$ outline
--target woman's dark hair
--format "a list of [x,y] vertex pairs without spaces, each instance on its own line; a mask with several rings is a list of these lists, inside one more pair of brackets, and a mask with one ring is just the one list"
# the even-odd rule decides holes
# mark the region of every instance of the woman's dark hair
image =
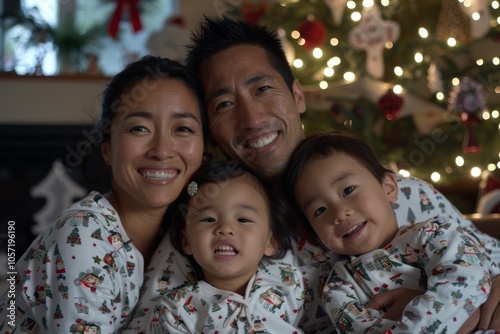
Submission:
[[[270,228],[275,239],[278,245],[278,250],[271,258],[277,259],[282,258],[291,246],[290,236],[291,232],[285,220],[286,214],[286,208],[284,204],[278,197],[273,190],[263,184],[258,176],[245,168],[237,162],[233,161],[223,161],[213,160],[203,165],[198,171],[194,173],[190,181],[196,182],[199,190],[203,184],[210,183],[219,184],[235,178],[243,177],[263,195],[269,206]],[[175,249],[189,258],[191,263],[195,268],[199,276],[202,277],[202,273],[201,269],[192,256],[185,254],[182,247],[183,233],[186,224],[185,220],[191,198],[186,187],[179,196],[169,207],[165,215],[164,224],[164,228],[170,235],[170,239]],[[203,194],[203,192],[199,192],[195,197]],[[205,197],[209,198],[214,195],[209,194]]]
[[[381,183],[386,173],[393,173],[393,171],[384,167],[370,146],[360,138],[352,134],[339,131],[331,131],[312,134],[306,137],[295,149],[291,156],[286,170],[284,175],[285,185],[285,191],[294,207],[298,208],[298,204],[295,197],[295,187],[298,180],[307,164],[312,160],[326,158],[340,152],[348,155],[355,159],[362,165]],[[297,212],[302,219],[309,231],[314,232],[302,213],[297,208]]]
[[282,77],[293,95],[292,87],[294,81],[294,77],[286,56],[276,32],[271,32],[270,28],[264,26],[254,25],[227,17],[212,17],[204,16],[196,31],[191,34],[191,38],[192,44],[187,46],[187,53],[186,60],[187,66],[199,77],[202,64],[215,54],[235,46],[247,45],[260,47],[264,49],[271,65]]
[[[140,59],[127,65],[123,70],[110,79],[104,91],[102,97],[100,116],[92,132],[94,139],[88,149],[85,153],[82,161],[83,175],[87,182],[94,184],[101,182],[106,182],[109,189],[110,183],[110,168],[104,165],[104,161],[101,155],[100,145],[110,140],[112,122],[116,115],[123,112],[127,112],[130,103],[134,103],[134,99],[144,99],[149,89],[153,89],[153,82],[159,80],[172,79],[181,81],[192,91],[197,100],[200,110],[203,133],[206,134],[208,128],[199,84],[190,70],[185,66],[176,61],[165,58],[150,56],[145,56]],[[127,93],[128,90],[136,88],[137,86],[137,94]],[[95,175],[95,171],[99,171],[101,175]]]

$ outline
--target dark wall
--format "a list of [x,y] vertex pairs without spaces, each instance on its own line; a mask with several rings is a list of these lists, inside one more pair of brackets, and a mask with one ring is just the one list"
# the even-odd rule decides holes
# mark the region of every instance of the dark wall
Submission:
[[[7,226],[9,221],[15,221],[15,243],[16,259],[19,259],[36,236],[31,230],[36,223],[34,215],[46,205],[46,199],[42,197],[32,197],[31,192],[32,188],[41,182],[51,170],[55,161],[60,160],[67,175],[87,192],[91,190],[102,190],[99,186],[85,181],[82,176],[78,153],[89,141],[90,126],[56,125],[0,125],[0,253],[7,253]],[[80,198],[70,198],[71,203]]]

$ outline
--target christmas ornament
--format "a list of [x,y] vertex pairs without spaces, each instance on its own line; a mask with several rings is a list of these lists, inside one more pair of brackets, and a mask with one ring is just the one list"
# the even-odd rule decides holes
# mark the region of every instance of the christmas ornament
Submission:
[[281,42],[282,47],[288,62],[291,66],[295,58],[295,49],[288,39],[286,37],[286,32],[283,28],[279,28],[277,32],[278,32],[278,36]]
[[429,90],[432,93],[442,92],[443,90],[443,83],[441,75],[441,73],[435,62],[432,62],[429,67],[428,71],[426,72],[428,73],[427,78],[427,82]]
[[484,214],[500,213],[500,179],[491,172],[487,172],[482,175],[482,179],[479,185],[479,189],[478,202],[476,212]]
[[477,152],[479,148],[472,126],[475,123],[483,123],[479,116],[485,108],[486,100],[482,85],[476,81],[467,77],[465,77],[459,85],[455,86],[450,95],[448,109],[455,112],[459,113],[462,122],[466,128],[466,134],[464,138],[463,153],[470,153]]
[[142,25],[140,19],[138,4],[139,0],[115,0],[116,6],[111,18],[108,30],[109,35],[116,39],[118,34],[118,30],[119,24],[122,19],[122,15],[128,14],[130,20],[135,33],[142,29]]
[[445,42],[452,37],[460,44],[464,45],[470,42],[471,37],[470,30],[470,19],[461,10],[459,1],[455,0],[443,0],[436,28],[436,38],[444,42]]
[[[484,37],[491,29],[489,8],[490,0],[471,0],[461,3],[458,7],[470,18],[470,34],[473,39],[478,39]],[[479,19],[473,19],[472,17],[473,13],[479,15]]]
[[245,21],[251,24],[257,24],[260,20],[262,16],[269,11],[269,5],[268,0],[243,0],[241,4],[240,10],[243,17]]
[[348,0],[324,0],[326,5],[329,7],[332,13],[332,17],[335,25],[340,25],[343,15],[345,8],[345,6]]
[[333,103],[330,109],[330,116],[334,119],[338,117],[341,113],[342,108],[340,104],[337,103]]
[[402,98],[395,94],[393,90],[389,89],[384,96],[381,97],[377,105],[379,109],[383,112],[387,120],[391,121],[397,119],[402,106],[404,102]]
[[369,74],[376,78],[381,78],[384,73],[383,49],[386,42],[394,42],[398,39],[400,32],[400,28],[399,24],[393,21],[386,21],[382,20],[378,6],[373,6],[369,8],[365,8],[362,17],[360,24],[353,29],[349,34],[349,40],[351,45],[358,49],[365,50],[367,54],[366,59],[366,69]]
[[326,37],[326,29],[322,22],[318,20],[312,19],[314,20],[308,20],[301,22],[297,28],[300,34],[300,37],[304,39],[305,42],[302,46],[304,49],[309,50],[322,45],[325,41]]

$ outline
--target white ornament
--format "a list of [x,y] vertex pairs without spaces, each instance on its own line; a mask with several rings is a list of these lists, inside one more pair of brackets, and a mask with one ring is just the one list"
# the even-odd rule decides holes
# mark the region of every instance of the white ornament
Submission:
[[435,62],[432,62],[429,67],[428,72],[427,79],[429,91],[432,93],[442,92],[443,90],[443,84],[442,80],[441,73]]
[[85,189],[73,181],[68,175],[63,164],[58,159],[53,163],[52,168],[45,178],[38,184],[32,188],[30,193],[32,197],[43,197],[46,199],[46,203],[44,207],[33,216],[37,224],[32,227],[32,233],[36,235],[44,231],[49,224],[65,209],[71,205],[75,199],[83,198],[87,192]]
[[345,4],[346,4],[348,0],[324,0],[326,5],[329,7],[332,13],[332,17],[335,25],[340,25],[343,15],[345,8]]
[[287,59],[288,63],[291,65],[295,59],[295,49],[293,46],[286,37],[286,31],[282,28],[278,28],[278,36],[281,42],[282,47]]
[[[491,28],[490,21],[490,15],[489,8],[490,0],[471,0],[462,3],[458,6],[463,12],[471,18],[470,22],[471,24],[471,35],[473,39],[479,39],[483,37],[488,33]],[[479,20],[474,20],[471,16],[476,13],[480,15]],[[467,2],[467,6],[465,5]]]
[[369,8],[365,8],[362,17],[360,24],[353,29],[349,35],[350,44],[357,49],[365,50],[367,54],[366,61],[366,69],[369,74],[376,78],[383,78],[384,70],[383,50],[386,42],[394,42],[399,38],[400,30],[399,24],[393,21],[384,21],[381,17],[378,7],[374,6]]

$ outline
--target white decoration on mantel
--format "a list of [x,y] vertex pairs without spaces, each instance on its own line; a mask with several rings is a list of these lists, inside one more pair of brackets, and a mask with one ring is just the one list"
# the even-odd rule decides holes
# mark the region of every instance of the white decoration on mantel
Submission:
[[60,160],[55,160],[50,171],[43,180],[32,188],[30,192],[32,197],[44,197],[47,201],[41,210],[34,214],[34,219],[37,224],[32,227],[32,233],[36,235],[44,231],[49,224],[65,209],[73,203],[74,199],[78,199],[84,197],[87,191],[71,179],[68,175],[64,166]]

